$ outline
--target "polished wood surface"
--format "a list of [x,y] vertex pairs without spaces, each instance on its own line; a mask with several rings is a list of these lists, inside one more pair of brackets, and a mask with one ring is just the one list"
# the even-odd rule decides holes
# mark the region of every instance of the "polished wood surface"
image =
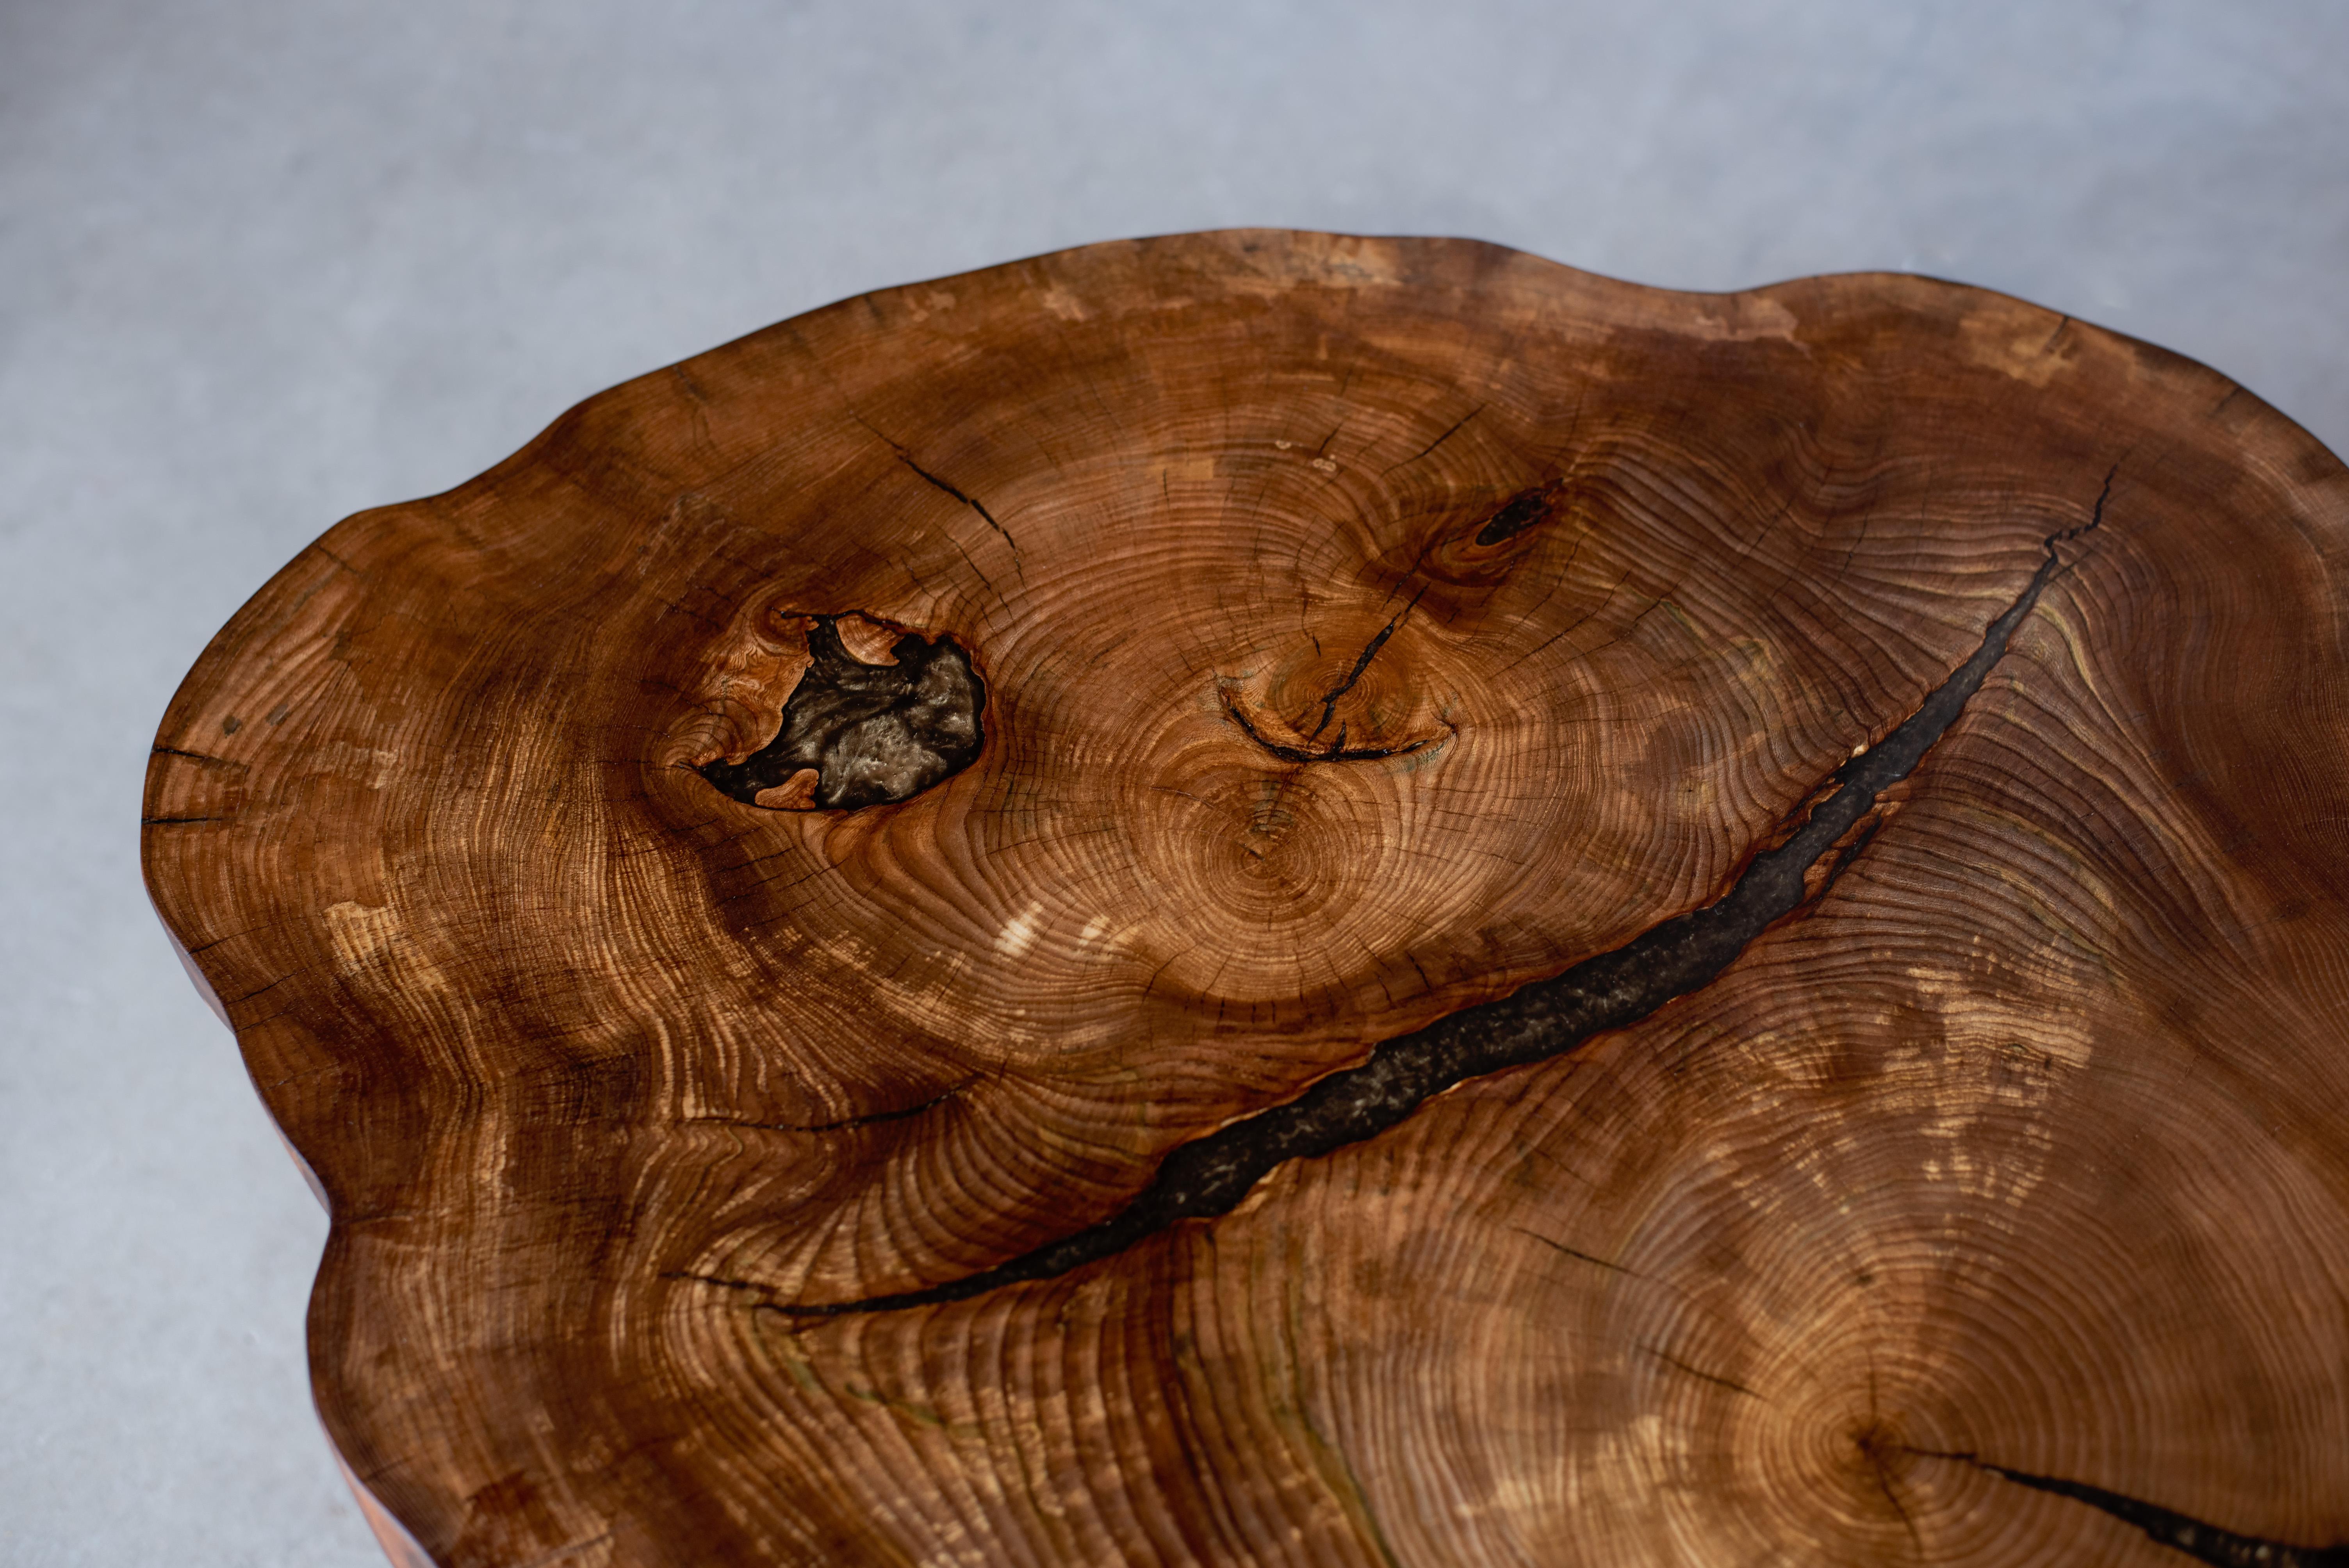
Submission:
[[2210,369],[2006,297],[1908,276],[1821,277],[1726,296],[1636,288],[1477,242],[1233,232],[1096,246],[837,304],[591,398],[477,481],[340,522],[268,583],[209,646],[164,717],[146,789],[148,882],[334,1215],[310,1321],[315,1383],[332,1440],[405,1548],[444,1565],[1019,1563],[2064,1564],[2338,1561],[2349,1496],[2349,471],[2292,423]]

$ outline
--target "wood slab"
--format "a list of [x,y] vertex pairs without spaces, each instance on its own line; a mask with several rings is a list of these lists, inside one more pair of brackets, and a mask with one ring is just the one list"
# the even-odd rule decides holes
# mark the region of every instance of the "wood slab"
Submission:
[[334,1217],[309,1321],[326,1427],[396,1553],[455,1568],[761,1563],[2341,1564],[2349,1501],[2349,470],[2255,396],[2177,356],[1996,294],[1909,276],[1841,275],[1716,296],[1633,287],[1480,242],[1244,232],[1106,244],[842,302],[595,396],[476,481],[341,521],[271,581],[209,645],[164,717],[146,784],[147,881]]

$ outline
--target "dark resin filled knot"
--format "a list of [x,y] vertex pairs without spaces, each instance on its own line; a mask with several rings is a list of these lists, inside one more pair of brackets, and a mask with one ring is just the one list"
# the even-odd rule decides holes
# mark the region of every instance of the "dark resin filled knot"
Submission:
[[850,655],[839,633],[836,616],[817,616],[807,638],[812,663],[791,693],[776,738],[739,763],[714,760],[698,769],[716,788],[739,801],[765,804],[759,797],[811,769],[818,776],[804,804],[825,810],[849,810],[905,800],[968,766],[982,748],[985,688],[964,650],[948,636],[930,642],[910,632],[891,645],[892,664],[869,665]]

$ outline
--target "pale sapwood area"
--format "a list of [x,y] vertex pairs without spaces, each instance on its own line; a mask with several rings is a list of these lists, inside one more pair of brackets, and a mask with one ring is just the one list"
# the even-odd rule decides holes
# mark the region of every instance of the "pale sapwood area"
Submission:
[[312,1370],[327,1429],[397,1552],[458,1568],[753,1563],[2339,1564],[2349,1525],[2349,471],[2286,418],[2199,365],[2005,297],[1910,276],[1832,276],[1719,296],[1633,287],[1479,242],[1241,232],[1101,245],[840,303],[594,397],[479,480],[342,521],[271,581],[208,647],[165,716],[146,787],[147,879],[334,1217],[311,1314]]

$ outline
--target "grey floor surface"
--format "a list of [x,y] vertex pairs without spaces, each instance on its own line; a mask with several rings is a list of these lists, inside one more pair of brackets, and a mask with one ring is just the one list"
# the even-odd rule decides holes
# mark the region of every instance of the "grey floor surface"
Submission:
[[1810,4],[739,4],[0,0],[0,1562],[20,1565],[212,1563],[333,1568],[378,1561],[329,1461],[307,1401],[301,1315],[326,1223],[269,1131],[230,1040],[187,988],[142,898],[134,854],[141,758],[166,698],[209,634],[286,556],[344,513],[465,480],[594,389],[841,295],[1104,237],[1247,223],[1484,236],[1639,282],[1718,290],[1826,270],[1909,268],[2004,289],[2206,359],[2344,449],[2349,431],[2349,5],[2253,3]]

